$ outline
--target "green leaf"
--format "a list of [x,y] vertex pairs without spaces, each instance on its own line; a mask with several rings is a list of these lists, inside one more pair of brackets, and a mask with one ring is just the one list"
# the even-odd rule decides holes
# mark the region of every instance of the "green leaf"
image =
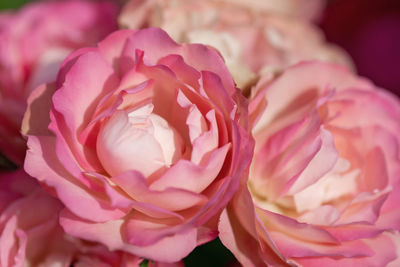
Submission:
[[25,4],[31,1],[29,0],[4,0],[0,1],[0,10],[9,9],[15,9],[19,8]]
[[228,249],[224,247],[219,238],[217,238],[210,242],[198,247],[190,254],[184,259],[184,263],[186,267],[201,267],[205,266],[210,267],[214,267],[229,266],[236,261],[232,253]]
[[145,259],[139,264],[139,267],[148,267],[149,263],[149,260]]

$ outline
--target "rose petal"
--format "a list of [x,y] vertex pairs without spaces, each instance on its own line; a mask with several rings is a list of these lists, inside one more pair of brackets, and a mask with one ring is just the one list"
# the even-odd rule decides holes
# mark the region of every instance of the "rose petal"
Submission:
[[115,249],[127,251],[134,254],[142,255],[143,257],[157,261],[166,262],[174,262],[178,261],[190,253],[194,249],[197,244],[196,239],[197,234],[195,229],[165,238],[153,245],[145,246],[136,246],[130,245],[124,242],[121,235],[121,228],[123,225],[123,220],[114,220],[103,223],[89,223],[80,219],[72,214],[66,211],[61,214],[60,223],[66,231],[72,235],[78,236],[85,239],[106,244],[110,250],[115,250]]
[[64,167],[59,162],[55,153],[55,137],[44,137],[30,136],[28,140],[28,145],[29,149],[27,153],[27,160],[24,167],[27,172],[31,175],[38,178],[40,181],[55,189],[60,200],[75,213],[83,218],[86,218],[95,221],[103,221],[124,216],[124,212],[118,209],[111,207],[107,207],[106,202],[95,198],[97,193],[92,192],[76,182],[75,178],[65,171]]
[[232,145],[227,144],[212,152],[208,160],[203,166],[199,166],[189,161],[183,160],[179,160],[175,165],[170,168],[157,180],[151,184],[149,188],[152,190],[164,190],[168,188],[177,188],[191,191],[197,193],[199,193],[209,186],[217,176],[221,169],[227,154]]
[[170,188],[160,191],[151,190],[147,187],[145,178],[139,173],[134,171],[130,171],[111,178],[113,182],[117,184],[135,200],[147,203],[170,210],[175,211],[183,210],[196,205],[204,203],[207,199],[205,196],[188,191],[180,189]]

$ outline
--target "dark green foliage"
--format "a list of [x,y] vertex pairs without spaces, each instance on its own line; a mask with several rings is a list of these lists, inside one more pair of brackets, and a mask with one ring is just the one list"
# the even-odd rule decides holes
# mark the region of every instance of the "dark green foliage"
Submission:
[[3,155],[0,152],[0,171],[10,171],[15,170],[17,169],[17,165],[16,165],[11,161]]
[[208,243],[198,247],[188,256],[184,259],[185,267],[201,267],[205,266],[210,267],[221,267],[228,266],[236,261],[233,255],[228,249],[224,247],[219,238],[218,238]]
[[150,260],[144,259],[139,265],[139,267],[148,267],[149,261]]
[[0,10],[7,9],[16,9],[20,7],[26,3],[31,2],[28,0],[0,0]]

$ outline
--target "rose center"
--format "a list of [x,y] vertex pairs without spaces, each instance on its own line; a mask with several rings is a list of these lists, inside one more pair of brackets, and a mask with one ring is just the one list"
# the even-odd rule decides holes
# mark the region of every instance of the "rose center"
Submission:
[[150,176],[161,169],[168,167],[176,162],[181,157],[184,144],[179,134],[171,127],[167,121],[157,114],[152,113],[153,109],[153,104],[148,104],[131,112],[121,111],[115,112],[102,126],[97,139],[97,154],[105,170],[112,176],[131,170],[135,170],[139,171],[146,177]]
[[302,190],[292,195],[286,195],[279,198],[274,201],[269,201],[267,196],[252,186],[250,181],[250,189],[255,200],[259,207],[281,214],[302,220],[307,221],[307,217],[315,211],[326,205],[337,206],[341,199],[346,198],[346,196],[350,196],[357,191],[357,177],[361,171],[358,168],[348,172],[350,164],[345,158],[339,158],[336,163],[335,167],[316,182]]

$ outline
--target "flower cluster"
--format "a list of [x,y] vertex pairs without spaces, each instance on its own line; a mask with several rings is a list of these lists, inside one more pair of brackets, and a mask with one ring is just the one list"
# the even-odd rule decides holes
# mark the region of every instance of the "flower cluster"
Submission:
[[218,238],[243,266],[398,266],[400,262],[400,211],[396,208],[400,198],[400,101],[393,95],[354,73],[351,59],[339,48],[326,42],[314,23],[324,7],[324,1],[180,0],[131,0],[121,7],[112,2],[68,1],[32,3],[18,11],[0,13],[0,200],[0,266],[183,266],[183,259],[197,247]]

